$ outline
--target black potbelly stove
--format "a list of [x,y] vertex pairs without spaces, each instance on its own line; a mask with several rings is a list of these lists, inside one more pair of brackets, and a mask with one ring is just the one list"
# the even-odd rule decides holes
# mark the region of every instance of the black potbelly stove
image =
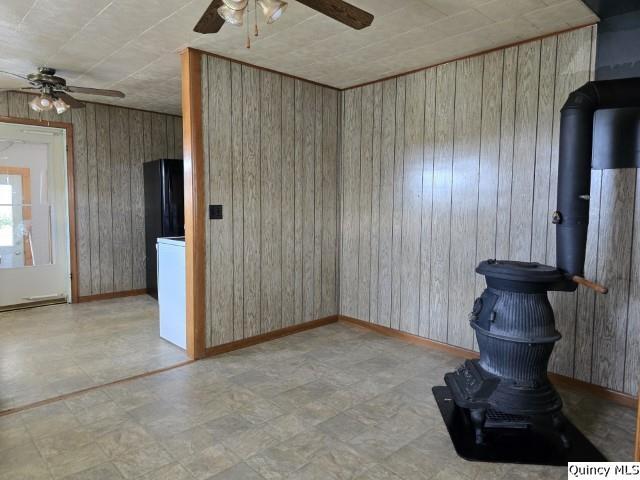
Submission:
[[485,276],[487,287],[480,297],[476,299],[470,317],[470,323],[475,332],[480,354],[479,359],[467,360],[455,371],[444,376],[447,387],[434,387],[434,393],[456,449],[461,456],[470,460],[476,460],[565,465],[568,460],[604,460],[601,454],[562,414],[562,400],[547,376],[548,362],[555,344],[561,337],[555,327],[554,314],[547,295],[547,291],[566,290],[566,276],[556,268],[535,263],[489,260],[480,263],[475,272]]
[[451,390],[455,403],[460,407],[468,410],[475,429],[476,442],[482,443],[484,428],[497,427],[525,428],[534,423],[541,425],[548,424],[558,431],[562,431],[562,417],[558,414],[562,408],[562,400],[547,377],[547,367],[554,345],[561,337],[555,328],[554,314],[546,293],[563,285],[564,277],[557,269],[535,263],[507,262],[490,260],[481,263],[475,271],[486,276],[487,288],[475,302],[470,317],[471,327],[475,330],[480,354],[479,360],[468,360],[456,371],[445,375],[445,382]]

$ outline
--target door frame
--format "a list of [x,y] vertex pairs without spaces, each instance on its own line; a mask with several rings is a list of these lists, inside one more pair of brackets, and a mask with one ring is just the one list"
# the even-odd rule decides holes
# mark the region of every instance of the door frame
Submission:
[[181,53],[183,149],[184,181],[184,201],[186,268],[186,332],[187,354],[191,359],[196,360],[205,356],[206,275],[205,266],[206,259],[205,244],[205,221],[206,207],[205,203],[204,160],[202,117],[201,68],[201,52],[188,48]]
[[78,303],[78,273],[76,239],[75,212],[75,198],[73,148],[73,127],[72,123],[42,120],[17,118],[4,116],[0,116],[0,123],[34,126],[53,128],[64,129],[66,133],[65,145],[66,153],[66,169],[68,209],[69,258],[71,289],[71,303]]

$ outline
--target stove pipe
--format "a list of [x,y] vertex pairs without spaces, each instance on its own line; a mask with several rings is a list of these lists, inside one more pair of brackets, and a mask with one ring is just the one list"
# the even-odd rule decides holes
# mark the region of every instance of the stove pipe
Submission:
[[[557,226],[556,233],[556,262],[559,269],[569,276],[578,275],[583,277],[589,216],[589,200],[592,160],[594,116],[596,110],[607,108],[640,107],[640,78],[625,79],[589,82],[571,94],[561,110],[557,202],[557,210],[554,214],[553,221]],[[567,290],[576,290],[577,284],[568,281]]]

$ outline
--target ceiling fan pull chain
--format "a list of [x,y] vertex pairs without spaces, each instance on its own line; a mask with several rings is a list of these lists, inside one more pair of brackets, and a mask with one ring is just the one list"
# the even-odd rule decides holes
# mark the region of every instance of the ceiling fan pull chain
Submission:
[[255,25],[254,32],[254,36],[257,37],[258,37],[259,33],[258,26],[257,4],[257,0],[254,0],[254,27]]
[[[251,48],[251,41],[250,37],[249,22],[247,17],[246,25],[247,35],[246,48],[249,49]],[[248,17],[248,11],[246,16]]]

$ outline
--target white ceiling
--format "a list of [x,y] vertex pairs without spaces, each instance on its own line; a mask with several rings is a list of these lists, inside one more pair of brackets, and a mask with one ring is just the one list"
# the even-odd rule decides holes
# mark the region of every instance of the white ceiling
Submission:
[[[261,36],[254,38],[251,50],[244,48],[246,30],[226,24],[218,34],[202,35],[193,32],[192,28],[211,0],[0,0],[0,69],[25,74],[44,64],[58,69],[71,85],[122,89],[128,96],[122,100],[105,100],[116,104],[169,113],[180,114],[180,62],[178,52],[190,46],[336,87],[342,88],[549,33],[597,21],[597,17],[579,0],[350,0],[356,5],[373,13],[376,17],[372,26],[360,31],[353,30],[292,0],[283,17],[271,26],[260,20]],[[0,88],[16,87],[21,83],[0,74]],[[106,97],[92,97],[103,102]]]

